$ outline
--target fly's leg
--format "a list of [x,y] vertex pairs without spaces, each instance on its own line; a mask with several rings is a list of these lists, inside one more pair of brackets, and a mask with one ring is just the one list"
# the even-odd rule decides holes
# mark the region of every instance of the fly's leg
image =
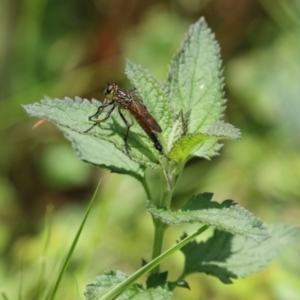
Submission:
[[129,149],[127,139],[128,139],[129,131],[131,126],[120,110],[120,109],[118,110],[121,117],[127,128],[126,133],[124,137],[125,147],[127,154],[129,154]]
[[108,100],[109,99],[105,98],[102,105],[98,107],[97,112],[93,115],[88,118],[91,122],[92,118],[97,118],[102,112],[104,108],[109,106],[113,104],[113,101],[108,102]]
[[[114,110],[116,106],[114,105],[107,113],[105,117],[102,119],[95,122],[90,128],[83,132],[84,133],[86,134],[87,133],[91,130],[96,126],[101,123],[107,120],[110,116]],[[108,104],[104,104],[99,107],[97,113],[94,115],[90,117],[89,118],[89,119],[95,116],[99,116],[99,113],[100,115],[104,107],[106,107],[112,104],[113,103],[106,103]],[[101,111],[99,110],[102,109]]]

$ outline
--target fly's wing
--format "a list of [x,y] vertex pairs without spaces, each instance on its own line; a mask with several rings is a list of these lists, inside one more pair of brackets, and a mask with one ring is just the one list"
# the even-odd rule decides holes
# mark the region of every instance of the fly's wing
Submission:
[[128,108],[128,109],[133,116],[140,125],[140,126],[146,130],[146,129],[150,129],[152,131],[158,132],[158,133],[162,132],[162,130],[160,126],[154,118],[148,111],[146,107],[143,104],[136,100],[134,100]]

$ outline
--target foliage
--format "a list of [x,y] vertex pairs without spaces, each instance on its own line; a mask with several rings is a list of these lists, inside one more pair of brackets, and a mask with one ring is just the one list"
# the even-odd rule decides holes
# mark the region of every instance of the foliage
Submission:
[[[129,136],[130,154],[126,151],[123,140],[124,130],[116,114],[86,135],[84,132],[91,124],[87,117],[94,114],[100,103],[94,99],[91,103],[82,98],[59,100],[44,99],[39,103],[24,106],[25,110],[32,116],[48,119],[58,125],[72,143],[80,159],[116,173],[132,175],[142,183],[148,196],[147,209],[153,217],[156,235],[153,249],[152,260],[136,273],[128,277],[119,271],[110,271],[99,277],[88,287],[85,293],[87,299],[125,299],[150,299],[159,294],[168,299],[172,290],[177,286],[188,287],[184,280],[185,276],[193,272],[203,272],[218,277],[223,283],[231,283],[233,278],[247,276],[261,269],[276,255],[283,245],[298,232],[294,226],[265,226],[262,221],[229,199],[221,203],[211,201],[212,194],[200,194],[190,199],[181,209],[174,211],[170,210],[174,189],[187,161],[193,157],[201,157],[209,159],[218,154],[221,139],[236,139],[240,137],[239,130],[228,124],[221,122],[225,105],[221,64],[218,45],[203,18],[191,27],[181,47],[172,60],[166,81],[160,82],[145,69],[127,60],[125,72],[132,83],[137,89],[136,94],[161,126],[163,130],[159,137],[164,149],[162,154],[155,149],[151,141],[139,126],[133,125]],[[167,227],[174,224],[181,224],[186,222],[203,224],[195,233],[184,237],[177,245],[163,253],[161,247],[164,234]],[[180,248],[186,258],[183,274],[174,282],[170,282],[158,271],[161,261]],[[152,199],[145,174],[146,167],[154,168],[162,179],[161,198]],[[151,270],[152,282],[159,282],[158,286],[151,286],[147,291],[137,284],[133,285],[134,281]],[[210,226],[216,227],[214,237],[199,243],[191,241]],[[247,266],[247,258],[251,254],[251,266]]]

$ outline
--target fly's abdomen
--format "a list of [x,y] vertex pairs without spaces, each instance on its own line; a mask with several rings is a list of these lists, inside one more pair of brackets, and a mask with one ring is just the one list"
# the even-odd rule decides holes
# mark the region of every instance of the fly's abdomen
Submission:
[[[133,116],[137,122],[142,128],[149,137],[153,142],[155,147],[158,151],[162,152],[163,148],[161,144],[156,135],[151,128],[151,126],[139,115],[135,115],[137,114],[132,113]],[[159,126],[160,131],[157,132],[161,132],[161,130]]]

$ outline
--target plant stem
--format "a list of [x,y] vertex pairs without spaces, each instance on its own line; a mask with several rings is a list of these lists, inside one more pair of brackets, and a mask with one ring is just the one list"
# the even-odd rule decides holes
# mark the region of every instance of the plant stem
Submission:
[[[166,225],[159,220],[152,217],[155,231],[154,234],[154,239],[152,253],[152,260],[161,254],[162,250],[162,246],[165,228],[166,228]],[[148,199],[149,200],[153,201],[152,197],[151,196],[151,192],[149,188],[148,183],[144,175],[142,182],[144,189]],[[159,266],[158,266],[154,268],[152,272],[154,273],[158,273],[159,271]]]
[[[161,195],[160,199],[152,199],[150,190],[147,183],[146,179],[144,176],[142,183],[145,191],[149,200],[153,201],[156,206],[161,207],[165,207],[169,208],[171,203],[173,192],[178,179],[183,169],[183,165],[172,162],[165,158],[161,159],[161,166],[158,170],[160,175],[162,187],[161,188]],[[159,256],[162,252],[162,248],[164,236],[164,233],[168,225],[159,220],[152,217],[154,226],[154,239],[152,251],[152,260]],[[152,273],[159,273],[159,264],[153,270],[152,268]]]
[[[159,219],[155,219],[153,216],[153,221],[155,229],[153,246],[152,253],[152,260],[159,256],[160,255],[162,251],[162,247],[165,229],[166,229],[166,224],[165,224]],[[157,265],[152,271],[151,273],[159,273],[159,265]]]
[[[159,206],[169,207],[170,205],[174,188],[173,184],[174,182],[172,179],[172,173],[168,172],[168,168],[161,168],[160,171],[161,180],[162,184],[162,192],[161,197],[159,201],[160,202],[155,204]],[[167,228],[167,224],[163,223],[160,219],[155,219],[153,216],[153,223],[155,228],[152,255],[152,260],[161,255],[165,229]],[[159,265],[156,266],[156,267],[152,269],[151,273],[156,274],[154,273],[159,273]]]
[[170,205],[174,187],[173,184],[172,176],[173,174],[168,170],[167,166],[160,169],[160,173],[162,186],[162,190],[161,197],[160,201],[157,205],[161,207],[166,206],[164,207],[169,207]]
[[196,237],[202,233],[209,228],[207,225],[204,225],[195,232],[189,236],[188,236],[179,242],[174,246],[153,260],[140,269],[125,280],[110,290],[104,295],[99,299],[104,300],[110,300],[115,299],[130,286],[139,278],[143,275],[147,273],[151,270],[157,266],[168,257],[180,249],[191,241]]
[[146,179],[145,174],[141,182],[142,184],[148,199],[146,200],[150,200],[153,201],[150,190],[148,184],[147,180]]

